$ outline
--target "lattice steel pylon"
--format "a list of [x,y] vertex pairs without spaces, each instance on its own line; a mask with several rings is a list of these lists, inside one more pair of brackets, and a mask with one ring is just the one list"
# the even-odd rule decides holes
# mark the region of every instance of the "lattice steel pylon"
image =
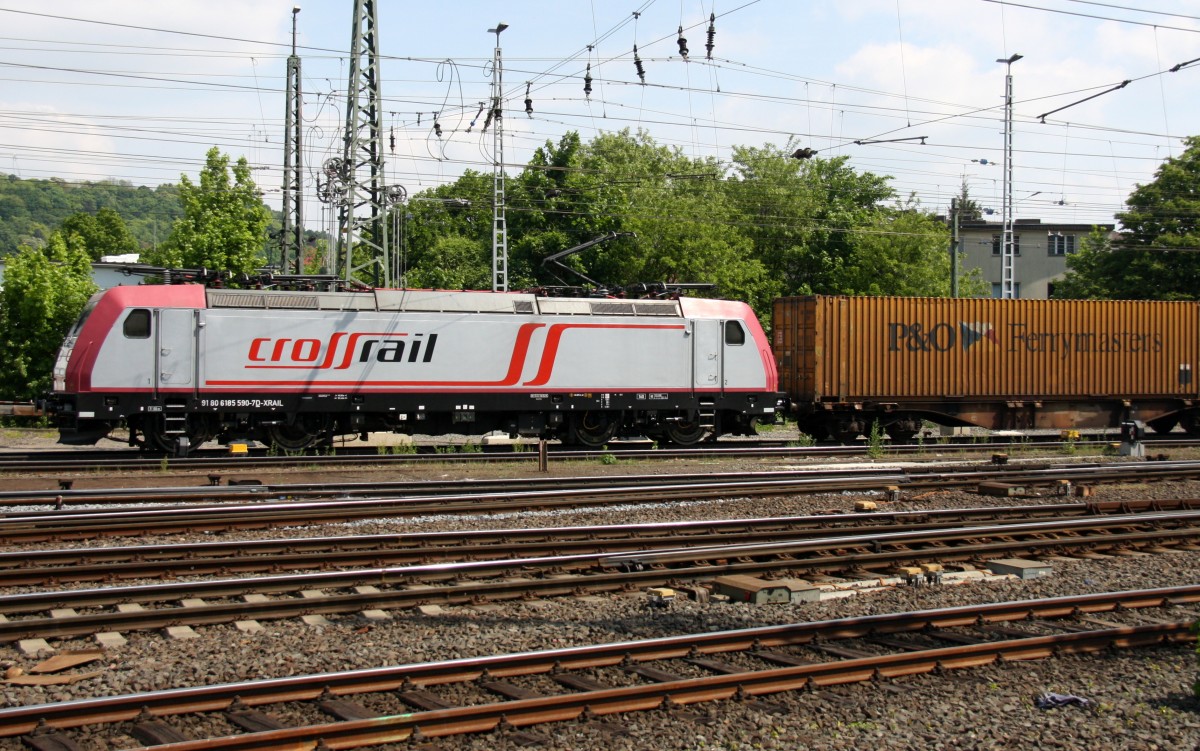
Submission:
[[292,51],[287,60],[287,73],[283,181],[283,211],[280,266],[285,273],[291,268],[292,273],[302,274],[303,238],[303,180],[301,62],[296,53],[296,29],[299,6],[292,10]]
[[493,147],[493,207],[492,256],[493,260],[492,287],[493,291],[508,291],[507,267],[508,257],[504,160],[503,148],[502,69],[500,34],[509,26],[501,22],[487,32],[496,34],[493,62],[492,101]]
[[389,198],[384,182],[384,162],[382,138],[382,103],[378,43],[377,0],[355,0],[349,69],[344,147],[340,178],[342,210],[340,214],[339,243],[340,275],[349,282],[367,286],[386,287],[391,285],[391,266],[385,217]]
[[1004,180],[1002,209],[1003,213],[1001,299],[1012,299],[1016,297],[1015,272],[1015,239],[1013,223],[1014,204],[1012,198],[1013,156],[1013,81],[1011,71],[1012,64],[1024,56],[1015,54],[1008,58],[995,61],[1006,65],[1004,154]]

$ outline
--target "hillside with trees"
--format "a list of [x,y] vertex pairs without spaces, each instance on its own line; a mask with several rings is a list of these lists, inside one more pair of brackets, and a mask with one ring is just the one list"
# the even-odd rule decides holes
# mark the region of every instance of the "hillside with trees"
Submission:
[[151,248],[160,243],[170,234],[174,221],[183,214],[177,185],[162,185],[155,188],[136,186],[124,181],[70,182],[57,178],[41,179],[25,179],[10,174],[0,176],[0,257],[16,254],[21,246],[42,247],[67,219],[78,214],[96,215],[101,209],[107,209],[119,216],[140,248]]

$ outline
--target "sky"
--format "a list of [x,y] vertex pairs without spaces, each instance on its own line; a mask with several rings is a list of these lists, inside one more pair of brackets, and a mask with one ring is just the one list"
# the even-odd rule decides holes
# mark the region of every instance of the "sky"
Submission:
[[[970,196],[1000,221],[1004,186],[1005,74],[1011,72],[1013,92],[1012,187],[1015,217],[1081,223],[1110,223],[1136,185],[1148,183],[1163,160],[1182,153],[1183,137],[1200,133],[1200,0],[617,0],[458,0],[448,3],[377,0],[377,43],[387,145],[385,179],[414,197],[471,169],[490,174],[495,160],[493,131],[483,132],[480,105],[491,97],[494,47],[501,45],[505,172],[515,176],[535,149],[573,129],[586,141],[603,132],[638,129],[691,157],[713,157],[729,169],[736,146],[809,147],[823,157],[845,155],[855,170],[888,176],[899,197],[914,197],[926,209],[944,214],[965,180]],[[196,177],[211,146],[249,160],[267,204],[280,208],[287,58],[291,46],[294,3],[274,0],[57,0],[41,3],[0,0],[0,174],[79,181],[117,180],[151,186]],[[295,24],[302,71],[306,223],[313,230],[330,220],[315,197],[315,179],[326,159],[341,155],[354,3],[349,0],[301,0]],[[711,56],[706,49],[710,14],[714,16]],[[678,36],[686,38],[688,58],[681,57]]]

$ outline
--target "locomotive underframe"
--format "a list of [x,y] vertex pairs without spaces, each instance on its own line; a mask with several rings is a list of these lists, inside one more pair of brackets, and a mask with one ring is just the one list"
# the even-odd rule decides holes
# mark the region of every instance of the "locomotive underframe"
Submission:
[[518,394],[465,393],[384,394],[366,393],[281,394],[209,393],[201,394],[81,394],[57,406],[57,419],[63,443],[92,444],[122,428],[128,428],[130,444],[166,451],[177,451],[182,436],[192,448],[212,438],[223,442],[251,439],[286,449],[301,450],[329,443],[335,436],[385,432],[431,435],[460,434],[474,435],[500,431],[512,436],[559,438],[569,443],[598,446],[619,435],[638,434],[689,446],[724,434],[753,435],[758,422],[773,422],[783,394],[772,399],[761,393],[552,393]]
[[1003,400],[956,399],[870,400],[848,402],[828,400],[807,404],[792,404],[792,410],[802,430],[820,439],[830,437],[845,442],[869,433],[875,420],[894,440],[907,441],[917,434],[925,421],[948,427],[978,427],[991,430],[1074,429],[1096,429],[1115,428],[1122,422],[1130,420],[1143,422],[1156,432],[1165,434],[1180,424],[1189,434],[1200,435],[1200,408],[1194,400],[1165,397],[1125,398],[1097,396],[1056,399],[1036,398],[1007,398]]

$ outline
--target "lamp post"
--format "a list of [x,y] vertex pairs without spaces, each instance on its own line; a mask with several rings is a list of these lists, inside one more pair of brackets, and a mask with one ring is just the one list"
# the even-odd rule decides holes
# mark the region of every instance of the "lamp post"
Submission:
[[1012,117],[1013,85],[1011,71],[1011,65],[1024,56],[1018,54],[1014,54],[1008,58],[996,60],[1006,65],[1004,154],[1003,222],[1001,299],[1010,299],[1014,297],[1014,251],[1012,185],[1013,158],[1012,154],[1013,126]]

